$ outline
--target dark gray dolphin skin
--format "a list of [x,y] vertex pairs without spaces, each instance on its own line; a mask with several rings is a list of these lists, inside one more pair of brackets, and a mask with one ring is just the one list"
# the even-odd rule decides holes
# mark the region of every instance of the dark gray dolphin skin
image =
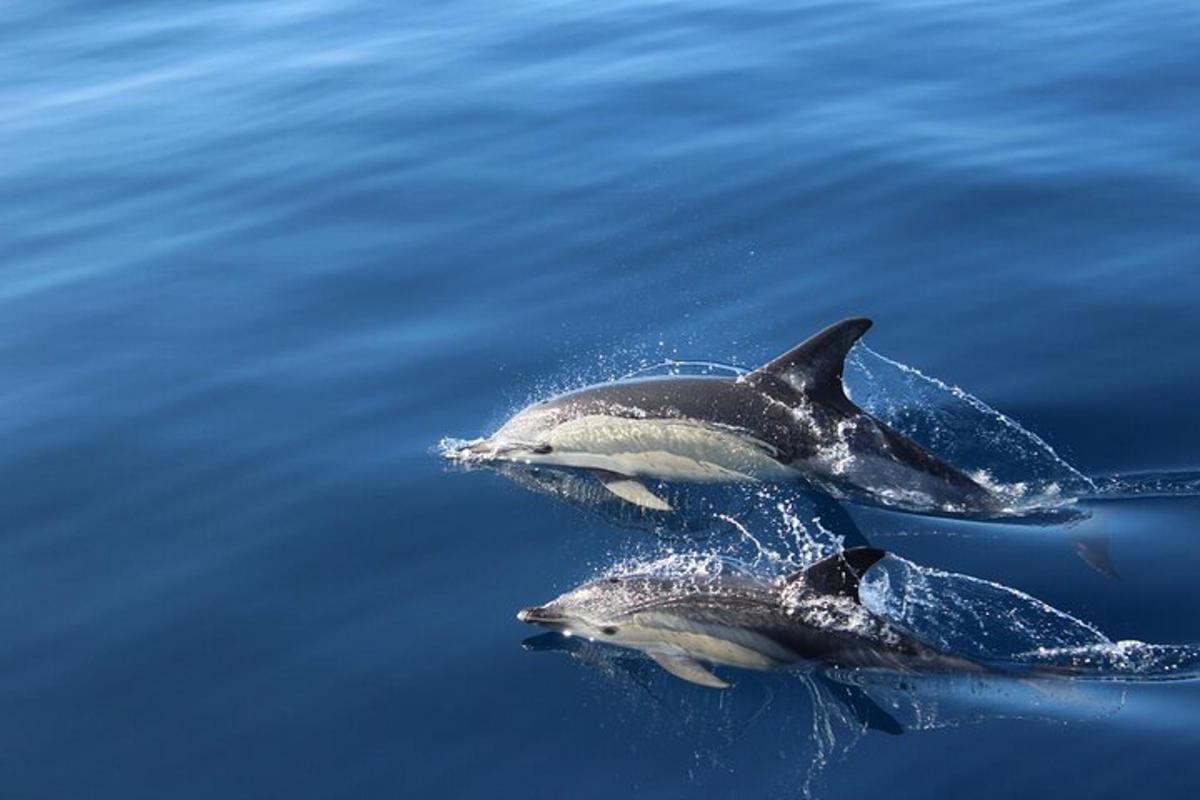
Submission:
[[517,616],[520,621],[643,652],[676,677],[704,686],[723,689],[730,684],[712,673],[702,662],[762,670],[806,662],[817,662],[844,667],[923,672],[981,672],[987,669],[977,662],[941,652],[909,636],[862,606],[858,591],[862,574],[887,553],[875,548],[862,547],[843,551],[784,579],[772,582],[743,576],[692,576],[681,578],[636,575],[604,578],[581,586],[547,604],[521,610]]
[[671,504],[648,489],[640,478],[703,482],[804,480],[835,497],[921,513],[1002,516],[1002,500],[982,485],[856,406],[845,394],[842,379],[844,359],[852,346],[872,325],[868,319],[856,318],[839,322],[749,374],[735,378],[682,376],[653,378],[596,385],[533,404],[515,415],[491,436],[464,447],[454,455],[465,460],[565,467],[592,471],[612,494],[646,509],[669,512]]

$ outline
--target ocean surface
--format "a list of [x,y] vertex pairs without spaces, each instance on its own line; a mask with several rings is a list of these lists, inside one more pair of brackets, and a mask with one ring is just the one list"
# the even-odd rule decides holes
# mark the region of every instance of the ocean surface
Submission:
[[[621,563],[732,552],[746,540],[734,523],[674,531],[571,504],[489,470],[462,470],[441,457],[440,440],[483,436],[531,399],[678,360],[754,367],[843,316],[875,320],[859,358],[885,358],[967,392],[1047,444],[1040,456],[1117,490],[1078,500],[1079,518],[1042,524],[968,522],[847,506],[840,525],[909,563],[972,578],[992,637],[1034,597],[1063,614],[1043,633],[1056,644],[1083,625],[1114,641],[1200,644],[1200,504],[1193,479],[1200,468],[1200,6],[1190,0],[951,2],[581,2],[9,2],[0,6],[0,790],[4,799],[542,797],[1195,797],[1200,786],[1200,681],[908,681],[880,690],[906,729],[898,735],[863,725],[804,676],[722,670],[735,686],[723,692],[682,683],[631,651],[539,638],[513,615]],[[728,515],[771,552],[757,569],[796,561],[818,514],[790,503],[730,504]],[[861,396],[929,415],[953,390],[918,393],[863,369]],[[953,639],[967,619],[941,604],[953,594],[925,587],[930,626]],[[1014,462],[1014,445],[1004,436],[979,443],[981,462]]]

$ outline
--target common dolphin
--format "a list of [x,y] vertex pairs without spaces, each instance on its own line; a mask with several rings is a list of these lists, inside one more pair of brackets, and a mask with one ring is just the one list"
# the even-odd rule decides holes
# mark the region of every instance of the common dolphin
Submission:
[[790,481],[799,478],[836,497],[916,512],[994,517],[1006,514],[1000,498],[973,478],[935,456],[850,401],[841,382],[846,353],[873,323],[856,317],[835,324],[754,371],[736,378],[683,376],[649,378],[596,385],[534,403],[513,416],[492,435],[456,451],[455,456],[467,460],[578,468],[592,471],[612,495],[652,511],[671,511],[671,503],[645,486],[644,479],[678,480],[687,482]]
[[715,688],[730,686],[700,662],[762,670],[805,662],[817,662],[850,668],[864,667],[923,672],[985,672],[981,664],[940,651],[913,638],[862,606],[859,594],[860,577],[887,553],[876,548],[858,547],[838,553],[784,579],[774,582],[741,575],[692,576],[681,578],[640,575],[604,578],[583,585],[542,606],[521,609],[516,618],[521,621],[643,652],[670,673],[692,683]]

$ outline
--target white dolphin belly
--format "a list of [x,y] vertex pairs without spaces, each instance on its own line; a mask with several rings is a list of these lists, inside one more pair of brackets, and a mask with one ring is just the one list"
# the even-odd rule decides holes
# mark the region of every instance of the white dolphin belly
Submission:
[[792,475],[793,471],[770,456],[769,446],[735,431],[687,419],[643,419],[598,415],[590,415],[573,419],[556,426],[547,437],[553,452],[530,459],[535,463],[571,467],[606,470],[624,475],[654,477],[670,480],[725,482],[782,479]]
[[654,654],[676,655],[681,654],[713,663],[757,669],[767,669],[795,660],[794,654],[765,636],[748,629],[698,623],[673,615],[652,613],[641,615],[633,625],[622,626],[620,636],[623,644]]

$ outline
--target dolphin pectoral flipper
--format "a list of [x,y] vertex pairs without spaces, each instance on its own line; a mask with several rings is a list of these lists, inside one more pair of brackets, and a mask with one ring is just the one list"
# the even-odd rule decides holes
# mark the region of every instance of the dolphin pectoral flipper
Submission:
[[596,474],[604,487],[615,496],[640,507],[656,511],[673,511],[672,506],[665,500],[651,492],[645,485],[633,478],[615,473],[597,470]]
[[731,684],[718,677],[698,662],[686,656],[655,654],[649,656],[660,666],[669,673],[681,679],[691,683],[711,688],[728,688]]

